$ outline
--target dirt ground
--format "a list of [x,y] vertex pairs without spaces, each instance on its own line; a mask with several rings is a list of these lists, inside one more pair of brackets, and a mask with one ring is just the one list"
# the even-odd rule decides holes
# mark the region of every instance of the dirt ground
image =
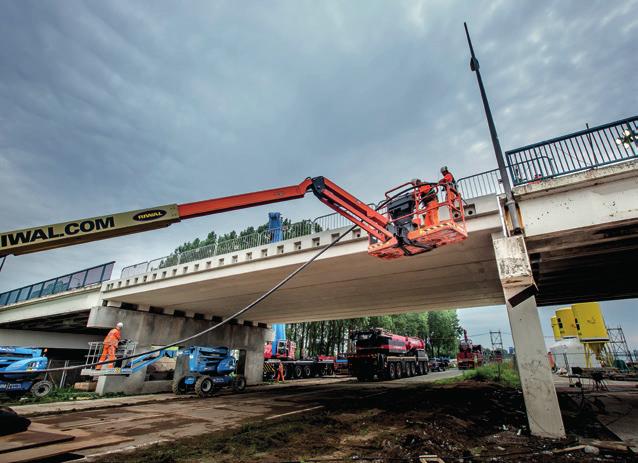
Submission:
[[593,407],[572,400],[564,393],[559,396],[569,439],[562,441],[536,438],[529,436],[521,391],[487,382],[467,381],[452,385],[415,384],[400,388],[379,389],[377,393],[360,395],[332,393],[321,399],[323,408],[302,414],[297,414],[255,424],[244,424],[240,428],[177,440],[169,444],[160,444],[124,454],[108,455],[96,460],[102,462],[220,462],[327,462],[350,461],[395,462],[419,462],[422,455],[436,455],[446,462],[622,462],[637,461],[632,454],[601,449],[598,455],[584,453],[582,449],[563,453],[555,451],[579,444],[579,439],[588,438],[611,441],[617,439],[598,422]]

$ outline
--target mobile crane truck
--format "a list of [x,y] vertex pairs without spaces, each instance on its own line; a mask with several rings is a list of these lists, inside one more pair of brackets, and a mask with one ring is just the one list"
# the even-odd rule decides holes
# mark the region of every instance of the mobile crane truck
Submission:
[[391,380],[428,373],[428,357],[425,351],[425,341],[419,338],[396,335],[381,328],[375,328],[361,331],[350,332],[350,339],[355,342],[356,353],[349,355],[349,361],[351,372],[360,381],[368,381],[376,378],[382,380]]

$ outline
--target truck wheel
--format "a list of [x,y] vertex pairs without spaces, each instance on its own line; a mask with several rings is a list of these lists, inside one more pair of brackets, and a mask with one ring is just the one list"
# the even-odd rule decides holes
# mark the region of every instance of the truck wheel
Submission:
[[329,365],[326,370],[326,375],[330,376],[334,375],[334,371],[333,367]]
[[173,383],[172,384],[172,391],[175,395],[179,395],[184,394],[188,391],[188,387],[185,383],[185,377],[183,377],[178,379],[174,379]]
[[51,393],[55,385],[49,381],[43,380],[35,383],[31,386],[30,391],[33,396],[37,398],[41,398],[45,397]]
[[301,365],[296,365],[294,368],[294,377],[297,379],[299,379],[303,377],[303,370]]
[[311,367],[309,365],[305,365],[303,369],[303,376],[306,378],[313,376]]
[[394,380],[396,377],[396,371],[395,364],[393,363],[389,363],[387,369],[387,375],[389,380]]
[[215,386],[211,378],[206,375],[198,377],[195,383],[195,392],[198,396],[202,398],[210,396],[214,393]]
[[396,365],[395,369],[396,371],[396,378],[399,379],[402,377],[402,366],[400,362],[397,362]]
[[244,377],[242,376],[238,376],[234,378],[232,385],[233,391],[238,393],[244,391],[246,387],[246,381]]

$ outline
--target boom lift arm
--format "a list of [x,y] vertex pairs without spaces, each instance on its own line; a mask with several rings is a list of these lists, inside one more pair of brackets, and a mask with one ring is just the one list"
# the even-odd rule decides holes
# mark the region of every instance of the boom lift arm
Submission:
[[[7,232],[0,234],[0,256],[25,254],[166,227],[182,220],[256,206],[302,198],[311,190],[321,201],[367,232],[370,238],[369,253],[377,257],[388,259],[425,252],[441,245],[467,238],[462,201],[455,187],[452,177],[449,173],[437,184],[412,180],[386,193],[385,214],[375,210],[329,180],[323,177],[308,178],[296,185],[178,205],[173,204],[138,210]],[[438,217],[440,208],[447,210],[447,217],[440,221]],[[439,188],[444,191],[445,201],[438,201]]]

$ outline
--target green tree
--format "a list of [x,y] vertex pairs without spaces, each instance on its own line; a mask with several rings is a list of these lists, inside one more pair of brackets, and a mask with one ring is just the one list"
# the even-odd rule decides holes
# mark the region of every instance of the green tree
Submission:
[[431,351],[430,353],[435,356],[452,356],[457,352],[459,336],[462,332],[459,323],[457,314],[455,310],[447,310],[445,311],[433,311],[429,313],[428,322],[428,334]]

